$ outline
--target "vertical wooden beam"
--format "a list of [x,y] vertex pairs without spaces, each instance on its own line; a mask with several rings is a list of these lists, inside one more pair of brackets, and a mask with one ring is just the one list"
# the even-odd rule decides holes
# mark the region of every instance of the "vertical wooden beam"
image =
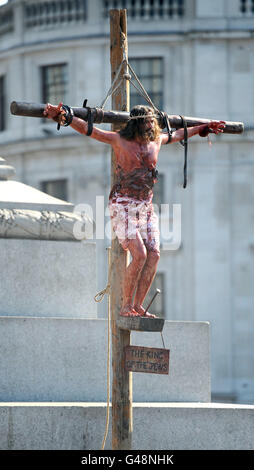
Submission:
[[[125,251],[121,247],[117,239],[112,240],[111,257],[111,276],[110,280],[111,290],[112,347],[112,370],[113,374],[112,383],[112,450],[129,450],[132,446],[132,373],[124,370],[124,347],[130,345],[130,330],[120,330],[116,324],[116,320],[119,314],[122,304],[123,283],[125,270],[127,265],[127,256]],[[113,81],[122,63],[124,57],[128,58],[127,31],[127,15],[126,10],[110,10],[110,48],[111,70],[111,79]],[[123,79],[123,82],[116,92],[112,97],[112,109],[120,111],[129,111],[129,82]],[[111,175],[111,184],[113,185],[115,181],[115,169],[116,165],[114,152],[112,152]],[[127,70],[125,63],[120,70],[119,81]],[[112,130],[119,130],[119,125],[117,129],[114,125]]]

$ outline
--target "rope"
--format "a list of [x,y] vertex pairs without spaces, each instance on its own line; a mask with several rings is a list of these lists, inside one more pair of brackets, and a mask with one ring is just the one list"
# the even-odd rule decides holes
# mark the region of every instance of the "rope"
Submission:
[[104,289],[95,295],[94,300],[99,303],[100,302],[102,301],[105,295],[106,294],[110,294],[110,284],[108,284]]
[[101,109],[104,109],[106,102],[111,95],[118,89],[121,84],[123,80],[123,77],[120,81],[118,85],[114,88],[114,86],[119,76],[119,75],[124,61],[124,59],[117,70],[115,77],[111,86],[108,91],[106,96],[101,105]]
[[[115,93],[116,91],[121,85],[124,79],[129,80],[129,81],[137,90],[141,95],[156,112],[160,115],[161,115],[161,111],[159,111],[157,107],[154,104],[144,87],[127,59],[125,54],[124,53],[124,58],[116,72],[116,74],[112,84],[107,93],[106,96],[101,105],[101,109],[104,109],[104,107],[109,97]],[[127,68],[130,70],[138,84],[140,88],[139,89],[131,79],[131,75],[127,73],[125,73],[119,82],[115,87],[115,85],[119,77],[121,69],[124,64],[126,64]],[[159,117],[156,115],[154,115],[154,117]],[[141,115],[140,118],[142,117]],[[132,119],[134,118],[129,118]]]
[[[94,300],[97,302],[101,302],[106,294],[108,294],[108,336],[107,359],[107,403],[106,422],[104,435],[101,450],[104,450],[105,445],[108,433],[109,425],[109,420],[110,412],[109,414],[110,396],[110,332],[111,328],[110,315],[110,284],[108,283],[105,289],[104,289],[95,295]],[[108,259],[109,273],[111,269],[111,247],[108,247]]]
[[[137,76],[135,72],[131,66],[128,61],[126,61],[129,69],[134,76],[143,93],[143,95],[141,92],[141,94],[151,106],[151,107],[159,113],[161,112],[156,108],[156,107],[149,96],[141,82]],[[134,84],[131,79],[130,81],[135,87],[138,91],[140,91]]]

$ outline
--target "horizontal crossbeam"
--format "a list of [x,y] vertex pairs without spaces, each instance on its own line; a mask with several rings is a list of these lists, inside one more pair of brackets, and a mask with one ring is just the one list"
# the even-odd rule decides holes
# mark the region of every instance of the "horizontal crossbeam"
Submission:
[[[111,111],[106,111],[100,108],[93,107],[95,108],[91,108],[92,118],[93,122],[98,124],[103,122],[104,123],[120,124],[127,123],[130,118],[130,113],[128,112],[109,110]],[[15,101],[11,103],[10,109],[12,114],[18,116],[23,116],[43,118],[43,112],[45,108],[46,104]],[[244,130],[244,124],[241,122],[225,121],[225,127],[222,133],[235,134],[241,134]],[[212,121],[216,121],[215,119],[184,116],[188,127],[191,127],[203,124],[208,124]],[[178,129],[183,127],[182,117],[179,115],[168,115],[169,123],[173,129]],[[89,109],[88,107],[72,107],[75,116],[87,121]],[[163,122],[163,117],[158,114],[158,121],[162,128],[164,127]]]

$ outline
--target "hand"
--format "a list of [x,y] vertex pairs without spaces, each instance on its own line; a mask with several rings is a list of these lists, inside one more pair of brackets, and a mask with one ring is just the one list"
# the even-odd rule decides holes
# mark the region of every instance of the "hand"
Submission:
[[223,133],[225,126],[226,126],[225,121],[212,121],[208,124],[204,124],[203,127],[203,128],[199,133],[200,137],[204,137],[208,136],[209,133],[214,133],[216,134]]
[[58,105],[58,106],[53,105],[49,103],[46,104],[43,114],[46,117],[54,120],[54,121],[62,123],[62,118],[65,114],[64,110],[62,108],[63,103],[61,101]]
[[226,125],[225,121],[211,121],[208,125],[209,131],[216,134],[223,133],[224,129],[226,126]]

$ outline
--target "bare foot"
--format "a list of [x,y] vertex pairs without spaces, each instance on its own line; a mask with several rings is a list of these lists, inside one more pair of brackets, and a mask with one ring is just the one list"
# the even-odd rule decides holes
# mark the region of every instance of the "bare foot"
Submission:
[[120,312],[120,316],[129,317],[138,317],[140,316],[138,312],[130,305],[126,305],[128,306],[123,307]]
[[135,305],[134,307],[136,312],[138,312],[139,316],[149,318],[158,318],[157,316],[148,312],[145,312],[145,309],[141,306],[139,306]]

